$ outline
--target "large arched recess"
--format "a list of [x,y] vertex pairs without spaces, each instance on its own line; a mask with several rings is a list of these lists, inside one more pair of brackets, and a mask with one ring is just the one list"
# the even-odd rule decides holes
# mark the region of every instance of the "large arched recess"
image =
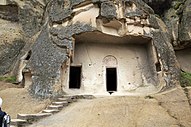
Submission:
[[[155,66],[158,60],[155,54],[156,54],[154,47],[152,45],[152,39],[148,37],[138,36],[129,35],[124,37],[119,37],[102,33],[97,31],[95,32],[86,32],[73,36],[75,39],[73,60],[71,62],[71,66],[81,66],[81,87],[77,89],[72,89],[65,87],[64,91],[71,95],[75,93],[80,94],[108,94],[106,85],[106,81],[107,73],[106,72],[107,68],[116,68],[117,78],[116,76],[117,84],[117,88],[114,94],[136,94],[152,92],[157,90],[159,79],[157,70]],[[103,60],[108,56],[112,56],[116,62],[113,62],[114,65],[110,65],[112,62],[107,66]],[[66,86],[70,85],[65,84]]]

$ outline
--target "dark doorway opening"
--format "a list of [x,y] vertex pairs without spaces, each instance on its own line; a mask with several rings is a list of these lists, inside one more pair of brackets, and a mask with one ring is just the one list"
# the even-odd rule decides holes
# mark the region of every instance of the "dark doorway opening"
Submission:
[[29,60],[31,56],[32,53],[31,50],[28,52],[26,59],[25,57],[25,60]]
[[117,72],[116,68],[106,68],[106,83],[107,91],[111,94],[115,91],[117,91]]
[[81,83],[81,66],[71,66],[70,69],[69,86],[69,88],[80,89]]
[[155,65],[156,67],[156,71],[159,72],[161,71],[161,66],[159,62],[158,61]]

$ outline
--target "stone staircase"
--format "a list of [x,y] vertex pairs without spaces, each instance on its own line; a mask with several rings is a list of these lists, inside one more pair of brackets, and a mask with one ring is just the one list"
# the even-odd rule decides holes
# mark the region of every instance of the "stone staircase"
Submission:
[[70,103],[78,101],[76,100],[79,99],[92,99],[95,97],[91,95],[79,95],[69,96],[68,95],[58,98],[56,98],[51,104],[46,107],[47,108],[38,113],[34,114],[19,114],[17,115],[17,119],[11,119],[11,126],[9,127],[25,127],[36,122],[41,119],[52,115],[59,112],[60,111],[65,107],[69,105]]

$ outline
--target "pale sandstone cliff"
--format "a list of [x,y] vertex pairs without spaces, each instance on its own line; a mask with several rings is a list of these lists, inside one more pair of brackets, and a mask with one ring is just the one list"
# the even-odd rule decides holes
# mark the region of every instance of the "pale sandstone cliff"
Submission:
[[[157,61],[152,65],[160,63],[162,68],[161,77],[157,77],[157,73],[153,73],[156,78],[152,80],[159,82],[155,84],[163,90],[178,85],[179,75],[179,68],[177,60],[178,59],[182,70],[190,72],[190,48],[191,35],[189,26],[191,26],[190,18],[190,0],[186,0],[181,2],[177,0],[154,0],[150,1],[146,0],[125,0],[119,1],[117,0],[113,2],[108,0],[68,0],[64,2],[63,0],[22,0],[5,0],[0,2],[0,14],[2,25],[1,35],[0,68],[0,75],[7,75],[12,74],[17,76],[18,82],[21,82],[23,78],[22,74],[25,70],[32,73],[32,84],[30,88],[31,91],[38,96],[55,96],[63,91],[62,84],[60,80],[61,74],[60,67],[72,57],[74,39],[74,35],[82,33],[97,31],[114,36],[124,37],[129,35],[133,36],[146,37],[153,39],[153,47],[155,47],[157,51]],[[91,21],[81,18],[91,9],[95,9],[93,17],[89,17]],[[150,77],[144,74],[148,83]],[[111,33],[107,31],[116,31]],[[178,57],[175,57],[175,51]],[[13,25],[15,27],[8,28]],[[11,14],[9,10],[12,10]]]

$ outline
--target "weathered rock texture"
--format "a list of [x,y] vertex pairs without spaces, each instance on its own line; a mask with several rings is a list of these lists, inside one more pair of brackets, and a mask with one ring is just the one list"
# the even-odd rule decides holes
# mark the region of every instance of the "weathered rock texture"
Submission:
[[191,28],[190,30],[191,22],[191,14],[190,16],[191,10],[191,0],[188,0],[184,3],[183,8],[184,8],[183,11],[182,16],[180,21],[179,32],[179,40],[182,46],[185,47],[191,46]]
[[[169,33],[171,37],[171,42],[173,45],[175,50],[181,50],[176,52],[185,52],[184,50],[190,47],[191,46],[191,42],[190,19],[190,12],[191,12],[190,8],[191,1],[189,0],[172,0],[170,4],[170,8],[166,8],[166,10],[163,14],[162,16],[164,21],[168,28]],[[179,53],[177,53],[178,57],[178,60],[181,65],[181,69],[190,72],[190,70],[184,68],[190,68],[191,66],[189,63],[189,59],[188,61],[184,60],[191,56],[187,55],[188,53],[189,55],[191,51],[187,50],[185,51],[188,52],[184,55],[183,55],[180,57]]]
[[[160,91],[177,85],[179,78],[179,69],[173,46],[176,49],[183,49],[190,46],[191,35],[190,32],[190,0],[183,1],[175,0],[117,0],[113,1],[107,0],[38,0],[8,0],[0,3],[0,18],[7,20],[9,24],[17,24],[19,29],[19,39],[13,39],[9,42],[14,43],[10,45],[6,43],[2,45],[7,45],[0,53],[0,74],[3,75],[13,72],[18,75],[19,83],[22,79],[22,73],[25,66],[32,72],[32,79],[31,92],[38,96],[46,97],[55,96],[64,91],[62,77],[62,73],[61,68],[65,65],[67,69],[74,57],[73,53],[75,50],[74,45],[76,40],[75,39],[84,33],[96,33],[119,38],[126,37],[139,38],[143,38],[150,42],[156,55],[151,55],[154,59],[151,66],[155,84]],[[161,71],[158,74],[155,65],[161,65]],[[146,82],[150,82],[151,76],[144,75]],[[13,12],[11,14],[7,9],[14,6]],[[15,44],[17,48],[12,49],[12,48]],[[9,60],[6,55],[11,55]],[[155,16],[158,14],[161,18]]]
[[20,67],[22,65],[19,65],[24,58],[22,57],[25,56],[31,50],[31,46],[35,41],[39,31],[41,30],[41,26],[43,25],[43,18],[45,6],[44,2],[39,0],[26,0],[22,1],[18,0],[5,0],[0,2],[0,16],[1,30],[0,34],[1,38],[0,44],[2,49],[0,52],[1,56],[0,57],[1,60],[0,65],[1,66],[0,70],[0,75],[9,74],[17,75],[19,73],[21,76],[22,72],[22,71]]
[[25,42],[24,42],[22,37],[20,33],[21,33],[21,29],[18,24],[13,22],[13,23],[8,21],[2,20],[0,18],[0,30],[1,28],[0,37],[0,75],[4,75],[10,73],[13,69],[17,60],[19,59],[18,57],[21,49],[25,46]]
[[85,2],[84,0],[78,1],[63,1],[58,0],[49,2],[49,7],[47,12],[49,17],[46,17],[47,20],[45,25],[32,49],[32,55],[30,61],[31,69],[33,76],[33,83],[31,88],[32,92],[37,95],[44,96],[50,96],[58,94],[62,87],[60,82],[61,72],[61,66],[72,57],[73,44],[75,40],[74,36],[83,33],[96,31],[113,36],[119,37],[130,36],[135,36],[149,38],[153,40],[154,47],[156,48],[158,57],[162,68],[163,77],[159,80],[163,80],[167,83],[161,87],[166,88],[171,87],[176,85],[178,81],[179,70],[177,64],[176,58],[168,35],[165,26],[159,18],[155,17],[154,13],[150,7],[141,1],[123,1],[119,2],[105,1],[93,1]]
[[41,27],[43,23],[44,13],[45,8],[46,4],[42,1],[44,0],[26,0],[22,1],[18,0],[7,0],[8,5],[11,5],[18,6],[18,15],[19,23],[21,24],[23,32],[24,32],[25,36],[30,37],[31,37],[38,33],[41,29]]
[[18,21],[18,6],[14,5],[0,5],[0,18],[12,21]]
[[171,36],[171,41],[176,51],[177,50],[183,49],[189,47],[190,47],[191,44],[190,39],[191,41],[190,30],[190,11],[191,13],[190,7],[191,9],[190,5],[191,1],[189,0],[149,0],[143,0],[154,9],[155,13],[156,13],[161,16],[163,20],[167,26],[169,31],[169,33]]

